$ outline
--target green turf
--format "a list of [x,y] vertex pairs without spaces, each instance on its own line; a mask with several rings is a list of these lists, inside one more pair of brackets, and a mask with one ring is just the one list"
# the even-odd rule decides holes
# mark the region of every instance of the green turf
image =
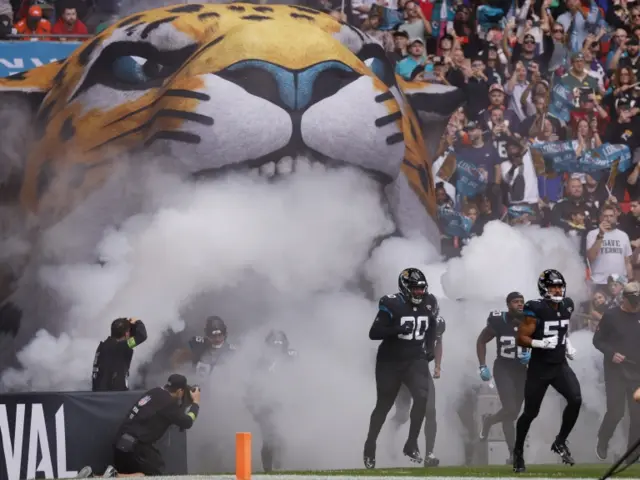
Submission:
[[[295,471],[277,472],[279,476],[288,475],[325,475],[330,476],[334,475],[355,476],[404,476],[475,477],[511,477],[515,476],[511,467],[506,465],[492,465],[488,466],[475,466],[471,467],[459,466],[445,466],[434,468],[378,468],[371,470],[358,469],[350,470]],[[558,464],[550,465],[528,465],[526,474],[518,474],[518,476],[564,478],[599,478],[610,465],[604,464],[587,464],[571,466],[566,466]],[[615,477],[640,478],[640,465],[635,465]]]

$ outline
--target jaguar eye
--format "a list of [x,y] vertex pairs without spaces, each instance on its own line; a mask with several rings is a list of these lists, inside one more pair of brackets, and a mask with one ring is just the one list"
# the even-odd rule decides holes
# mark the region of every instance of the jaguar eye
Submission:
[[174,51],[161,51],[153,45],[147,43],[129,42],[117,42],[107,46],[92,64],[84,80],[72,96],[72,100],[95,85],[101,85],[114,89],[124,91],[140,91],[160,87],[166,79],[179,70],[179,69],[197,49],[199,45],[193,44]]
[[112,72],[115,78],[119,81],[132,85],[146,84],[146,83],[156,79],[166,77],[163,73],[168,70],[166,66],[154,61],[142,57],[134,56],[123,56],[115,59],[112,65]]

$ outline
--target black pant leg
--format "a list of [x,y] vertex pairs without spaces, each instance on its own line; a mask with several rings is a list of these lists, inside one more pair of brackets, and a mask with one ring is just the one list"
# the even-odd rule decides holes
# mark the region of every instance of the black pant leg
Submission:
[[516,426],[516,438],[514,446],[514,450],[521,452],[524,450],[524,444],[531,424],[538,414],[543,400],[550,383],[550,378],[545,373],[546,364],[537,365],[533,364],[528,369],[525,385],[524,394],[524,409],[517,421]]
[[606,396],[606,411],[601,423],[598,434],[598,442],[603,445],[608,445],[619,423],[623,418],[625,411],[626,388],[624,378],[620,366],[611,364],[609,361],[604,364],[604,376]]
[[402,383],[402,373],[406,366],[406,362],[377,362],[375,371],[377,398],[375,407],[371,415],[369,430],[367,437],[367,442],[369,450],[374,449],[379,435],[386,418],[394,403]]
[[426,408],[424,428],[425,440],[425,452],[427,455],[433,452],[437,433],[436,397],[435,388],[435,383],[432,376],[429,374],[428,381],[429,379],[428,395]]
[[501,423],[505,438],[509,451],[513,450],[515,442],[515,422],[520,412],[524,398],[524,387],[526,376],[526,368],[520,365],[512,364],[498,360],[494,364],[494,378],[501,404],[501,409],[489,419],[489,424]]
[[411,394],[413,403],[410,412],[410,424],[407,445],[413,448],[417,446],[418,437],[425,417],[431,376],[429,368],[426,359],[418,359],[411,362],[403,377],[402,381],[407,387]]
[[563,412],[561,427],[557,438],[561,441],[566,441],[577,421],[582,403],[581,390],[579,382],[574,372],[566,361],[561,364],[557,373],[552,380],[551,385],[554,389],[564,397],[567,402],[567,404]]

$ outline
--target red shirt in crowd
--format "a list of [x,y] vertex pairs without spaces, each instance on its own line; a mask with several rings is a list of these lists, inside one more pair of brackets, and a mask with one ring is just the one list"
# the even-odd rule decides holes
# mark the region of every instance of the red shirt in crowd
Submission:
[[53,26],[51,33],[58,35],[70,34],[77,35],[87,35],[88,33],[87,28],[82,21],[78,20],[75,21],[71,28],[64,22],[62,18],[59,18]]

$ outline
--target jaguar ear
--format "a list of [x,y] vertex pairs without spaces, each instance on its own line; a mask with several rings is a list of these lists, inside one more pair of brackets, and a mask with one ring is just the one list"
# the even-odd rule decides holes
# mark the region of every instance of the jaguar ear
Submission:
[[455,87],[425,82],[408,81],[396,75],[398,83],[414,110],[418,115],[420,119],[426,122],[447,120],[454,111],[464,104],[466,100],[466,96],[463,90]]
[[30,70],[24,71],[0,79],[0,92],[12,92],[35,93],[45,94],[52,88],[56,81],[58,75],[63,69],[63,61],[59,61],[43,65]]

